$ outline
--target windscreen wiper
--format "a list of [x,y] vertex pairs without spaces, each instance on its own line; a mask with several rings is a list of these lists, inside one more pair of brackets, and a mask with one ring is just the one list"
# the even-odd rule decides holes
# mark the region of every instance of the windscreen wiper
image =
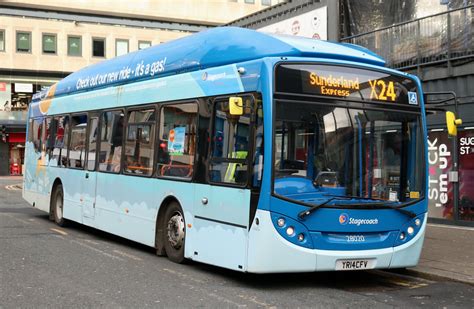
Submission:
[[412,218],[414,218],[418,215],[417,214],[411,211],[402,208],[414,203],[411,200],[410,202],[396,206],[392,206],[389,204],[375,203],[377,204],[367,204],[367,206],[374,206],[374,208],[383,209],[392,209],[400,212]]
[[333,200],[337,198],[338,197],[332,197],[330,198],[324,202],[319,204],[315,205],[308,209],[300,212],[298,215],[299,218],[302,219],[309,215],[316,210],[321,207],[327,204]]
[[[384,209],[392,209],[404,214],[412,218],[416,218],[417,214],[411,211],[402,208],[412,204],[418,201],[420,199],[412,201],[396,206],[392,206],[386,203],[390,203],[392,201],[387,201],[380,199],[364,197],[350,196],[333,196],[321,204],[315,205],[308,209],[300,212],[298,215],[299,218],[302,219],[309,215],[316,210],[326,205],[335,199],[356,199],[354,198],[365,200],[372,200],[383,201],[383,203],[378,203],[350,204],[351,207],[355,205],[360,206],[367,208]],[[347,204],[336,204],[332,206],[346,207],[349,205]]]

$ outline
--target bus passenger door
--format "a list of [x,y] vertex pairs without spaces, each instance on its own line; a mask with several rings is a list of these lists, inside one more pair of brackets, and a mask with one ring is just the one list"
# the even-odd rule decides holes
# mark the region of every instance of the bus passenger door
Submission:
[[88,146],[85,170],[84,179],[81,180],[83,184],[83,223],[89,225],[93,225],[95,214],[96,188],[97,177],[96,166],[96,162],[98,131],[98,115],[92,115],[89,120],[88,131],[88,136],[87,140]]
[[247,245],[250,208],[250,199],[251,193],[248,187],[251,178],[249,164],[252,141],[254,121],[251,117],[255,114],[253,106],[254,102],[253,97],[247,95],[242,97],[241,110],[237,113],[231,113],[229,98],[220,98],[214,101],[212,126],[209,140],[211,144],[209,156],[209,163],[207,171],[209,184],[196,184],[194,206],[194,224],[196,237],[193,241],[193,259],[219,266],[242,271],[246,270]]

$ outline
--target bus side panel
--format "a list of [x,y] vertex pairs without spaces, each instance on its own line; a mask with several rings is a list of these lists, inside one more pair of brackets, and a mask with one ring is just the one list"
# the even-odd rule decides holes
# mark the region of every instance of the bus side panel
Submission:
[[194,222],[193,231],[196,237],[192,244],[194,253],[193,260],[199,261],[236,270],[245,271],[247,267],[246,263],[248,231],[248,226],[250,211],[250,190],[243,189],[209,185],[204,185],[198,184],[196,188],[194,211]]
[[161,180],[152,178],[138,177],[105,173],[97,173],[97,190],[95,216],[95,227],[100,229],[137,242],[154,247],[155,241],[156,220],[159,208],[165,198],[169,196],[175,196],[179,202],[184,212],[186,223],[190,223],[193,205],[193,199],[194,185],[190,183]]
[[[58,176],[62,183],[64,196],[64,205],[63,214],[64,218],[81,223],[82,223],[82,207],[84,198],[83,196],[82,187],[85,171],[83,170],[60,168],[54,168],[55,167],[48,169]],[[51,180],[54,181],[55,177]]]

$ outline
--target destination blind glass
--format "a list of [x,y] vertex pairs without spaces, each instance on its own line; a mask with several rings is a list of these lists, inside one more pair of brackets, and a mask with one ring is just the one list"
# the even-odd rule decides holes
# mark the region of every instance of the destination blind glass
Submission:
[[276,72],[276,92],[316,95],[325,96],[333,98],[344,98],[383,103],[391,103],[404,104],[414,106],[419,106],[416,83],[412,80],[398,75],[391,75],[387,73],[367,70],[349,67],[325,65],[305,64],[282,64],[277,67]]

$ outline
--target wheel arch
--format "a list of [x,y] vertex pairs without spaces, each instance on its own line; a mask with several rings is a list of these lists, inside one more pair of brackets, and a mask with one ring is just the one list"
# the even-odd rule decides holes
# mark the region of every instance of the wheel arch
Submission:
[[50,205],[49,218],[52,222],[54,219],[54,209],[52,203],[52,201],[53,195],[55,191],[57,186],[59,185],[63,185],[61,180],[58,176],[54,181],[52,187],[51,186],[50,197]]
[[166,255],[165,252],[163,239],[164,231],[163,227],[164,225],[164,215],[167,208],[172,202],[176,202],[177,203],[181,206],[181,204],[179,200],[174,196],[170,195],[165,198],[161,203],[157,214],[155,226],[155,242],[156,254],[160,256],[162,256]]

